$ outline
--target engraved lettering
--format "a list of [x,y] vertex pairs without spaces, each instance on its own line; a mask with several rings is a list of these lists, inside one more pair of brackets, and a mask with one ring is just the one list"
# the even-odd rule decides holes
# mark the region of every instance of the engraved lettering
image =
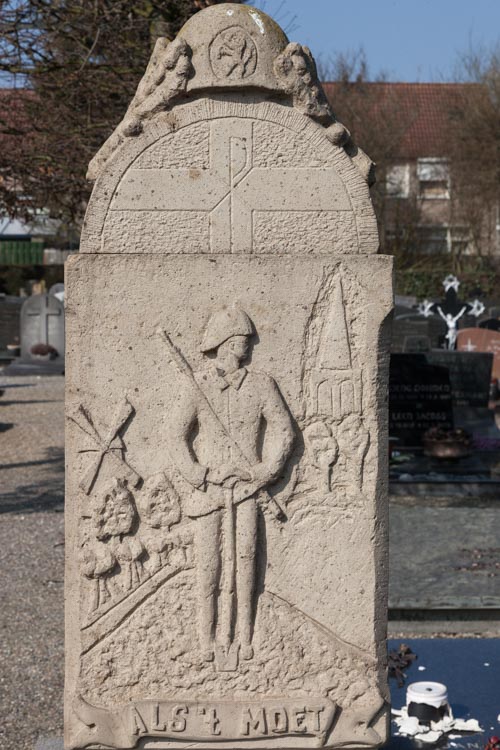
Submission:
[[241,735],[253,735],[251,734],[264,735],[267,733],[267,725],[265,712],[263,708],[247,708],[243,710],[242,717],[242,724]]
[[199,710],[200,714],[204,715],[204,722],[208,727],[211,735],[217,736],[221,734],[220,724],[220,720],[217,715],[217,710],[213,707],[208,707],[207,709],[203,708]]
[[290,728],[292,732],[297,733],[307,733],[306,714],[307,712],[305,708],[296,708],[291,710],[290,724]]
[[131,734],[136,735],[147,734],[148,730],[146,725],[143,719],[136,706],[132,704],[129,716],[130,716],[130,730]]
[[288,716],[285,708],[281,707],[278,707],[269,709],[268,714],[268,722],[270,731],[277,734],[286,733],[288,729]]
[[183,718],[188,715],[189,711],[188,706],[181,704],[182,705],[177,705],[172,708],[172,720],[169,724],[169,729],[173,732],[184,732],[186,728],[186,718]]
[[160,703],[156,703],[152,705],[152,722],[151,731],[162,732],[166,731],[166,724],[160,724],[160,720],[159,716],[160,710]]
[[321,718],[320,714],[325,711],[325,706],[317,706],[307,707],[306,712],[313,715],[313,723],[311,729],[311,731],[317,732],[321,731]]

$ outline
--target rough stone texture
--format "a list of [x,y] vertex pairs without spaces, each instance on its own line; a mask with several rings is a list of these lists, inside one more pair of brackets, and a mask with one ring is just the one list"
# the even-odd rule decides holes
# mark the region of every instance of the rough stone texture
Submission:
[[[91,172],[99,174],[87,212],[80,256],[69,261],[67,277],[68,372],[67,387],[67,628],[66,747],[165,748],[192,743],[216,748],[380,746],[386,736],[388,694],[385,677],[386,578],[386,444],[387,318],[392,304],[391,259],[377,255],[376,224],[363,171],[348,152],[318,83],[310,51],[288,41],[272,20],[250,7],[227,4],[198,13],[182,31],[174,49],[158,47],[125,120],[94,160]],[[184,92],[168,78],[177,52],[191,62]]]

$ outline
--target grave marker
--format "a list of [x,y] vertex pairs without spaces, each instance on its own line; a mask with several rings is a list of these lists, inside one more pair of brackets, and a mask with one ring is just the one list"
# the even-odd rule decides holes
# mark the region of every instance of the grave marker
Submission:
[[484,328],[469,328],[459,331],[457,341],[457,350],[464,352],[485,352],[493,354],[493,363],[491,375],[492,378],[500,378],[500,332]]
[[33,352],[33,347],[40,345],[51,347],[54,351],[53,357],[64,362],[65,346],[65,333],[64,306],[62,302],[53,295],[45,294],[37,294],[29,297],[23,304],[21,311],[21,361],[26,362],[35,362],[40,361]]
[[385,325],[392,305],[391,258],[379,256],[376,223],[367,185],[372,165],[329,110],[308,49],[291,43],[268,16],[248,6],[224,3],[195,14],[173,43],[158,39],[151,62],[124,119],[89,166],[96,183],[88,207],[79,256],[69,259],[67,271],[68,348],[67,395],[67,643],[65,732],[67,748],[171,748],[176,742],[215,749],[378,747],[387,736],[388,698],[385,669],[387,436],[384,401],[388,374],[389,331]]
[[426,356],[429,364],[447,367],[449,374],[454,408],[470,407],[480,409],[488,406],[493,359],[493,355],[488,353],[468,352],[451,352],[443,350],[430,352]]
[[444,279],[443,284],[445,292],[445,299],[440,302],[433,303],[425,299],[419,306],[420,313],[425,317],[432,315],[439,316],[446,325],[447,331],[445,338],[447,350],[454,350],[455,348],[458,330],[461,323],[472,316],[476,318],[480,316],[484,311],[486,306],[476,298],[472,303],[460,300],[458,296],[458,291],[460,284],[459,280],[454,275],[450,274]]
[[448,369],[439,365],[431,364],[428,360],[428,354],[391,354],[391,361],[389,391],[389,433],[391,437],[397,437],[400,441],[397,447],[421,447],[424,433],[429,429],[437,426],[446,429],[453,429],[453,412],[452,391]]

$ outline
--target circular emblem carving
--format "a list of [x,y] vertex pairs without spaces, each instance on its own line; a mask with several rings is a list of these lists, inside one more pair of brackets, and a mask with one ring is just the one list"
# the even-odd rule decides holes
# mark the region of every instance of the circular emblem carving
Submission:
[[249,34],[239,27],[231,27],[219,33],[214,39],[210,48],[210,60],[212,69],[216,77],[220,79],[243,79],[252,75],[255,71],[257,63],[257,50],[255,44]]

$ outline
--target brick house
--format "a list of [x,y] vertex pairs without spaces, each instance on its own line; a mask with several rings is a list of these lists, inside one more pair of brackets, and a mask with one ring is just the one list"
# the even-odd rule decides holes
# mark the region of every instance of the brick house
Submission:
[[[470,92],[482,91],[477,84],[451,83],[327,82],[322,85],[339,119],[352,131],[356,141],[377,163],[377,183],[373,197],[379,220],[382,246],[385,251],[397,253],[405,251],[500,255],[500,223],[498,203],[494,201],[480,216],[480,231],[472,231],[469,212],[463,210],[464,198],[457,199],[449,153],[450,134],[460,113],[470,100]],[[29,221],[10,221],[7,216],[0,216],[0,263],[61,262],[60,251],[43,252],[58,226],[41,211]],[[12,90],[0,90],[0,108],[7,99],[12,103]],[[9,111],[16,117],[22,117],[22,106]],[[31,93],[19,89],[19,103]],[[6,146],[6,137],[2,135],[2,145]],[[472,195],[466,206],[475,200]]]
[[[478,219],[478,211],[473,219],[480,222],[479,231],[472,231],[470,211],[464,210],[466,201],[454,190],[453,165],[450,150],[450,135],[472,92],[476,95],[482,90],[478,84],[460,83],[328,83],[322,84],[340,121],[354,131],[355,140],[377,161],[378,198],[375,202],[382,231],[382,242],[390,252],[406,239],[406,246],[423,253],[500,254],[500,223],[498,202],[494,200]],[[382,133],[382,137],[372,145],[371,128]],[[392,142],[386,151],[380,145],[384,135]],[[364,111],[365,122],[357,133],[356,113],[362,121]]]

